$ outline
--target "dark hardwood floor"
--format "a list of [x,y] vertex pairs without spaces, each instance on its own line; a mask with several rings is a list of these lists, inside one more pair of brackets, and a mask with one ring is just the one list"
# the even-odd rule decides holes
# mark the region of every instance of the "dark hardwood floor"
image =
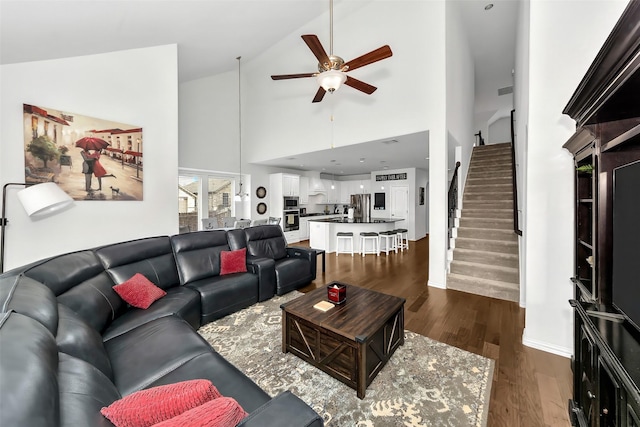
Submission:
[[[409,330],[462,349],[494,359],[496,363],[491,392],[488,426],[530,427],[543,426],[570,426],[566,405],[571,395],[572,375],[569,359],[524,346],[522,342],[525,309],[520,308],[518,304],[456,291],[428,287],[428,237],[416,242],[411,242],[409,251],[377,257],[373,255],[358,256],[326,254],[326,273],[321,271],[321,257],[318,258],[318,275],[316,280],[302,291],[308,291],[332,281],[337,280],[405,298],[405,328]],[[309,246],[307,241],[295,245]]]

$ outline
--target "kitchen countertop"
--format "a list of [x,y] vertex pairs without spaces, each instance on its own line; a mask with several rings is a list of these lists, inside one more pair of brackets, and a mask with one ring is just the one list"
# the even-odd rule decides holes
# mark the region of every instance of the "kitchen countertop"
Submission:
[[369,224],[392,223],[402,221],[404,219],[392,218],[372,218],[369,220],[356,219],[350,220],[346,218],[320,218],[316,219],[310,219],[310,221],[317,222],[331,223],[344,224]]
[[341,215],[345,215],[347,214],[339,213],[308,213],[306,214],[300,214],[300,217],[305,217],[324,216]]

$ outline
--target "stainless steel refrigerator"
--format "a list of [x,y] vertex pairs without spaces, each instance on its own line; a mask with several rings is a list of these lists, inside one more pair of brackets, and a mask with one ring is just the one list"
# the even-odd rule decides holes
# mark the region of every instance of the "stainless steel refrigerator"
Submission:
[[351,196],[351,206],[354,210],[354,220],[370,221],[371,217],[371,194],[355,194]]

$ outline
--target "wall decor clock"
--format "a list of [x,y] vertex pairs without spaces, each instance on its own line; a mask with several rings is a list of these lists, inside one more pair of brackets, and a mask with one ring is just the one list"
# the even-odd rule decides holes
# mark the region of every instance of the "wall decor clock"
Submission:
[[263,215],[261,214],[265,214],[267,210],[267,205],[264,203],[262,202],[258,204],[256,209],[258,214]]
[[256,196],[261,199],[265,197],[266,195],[266,191],[265,187],[261,186],[257,188],[256,192]]

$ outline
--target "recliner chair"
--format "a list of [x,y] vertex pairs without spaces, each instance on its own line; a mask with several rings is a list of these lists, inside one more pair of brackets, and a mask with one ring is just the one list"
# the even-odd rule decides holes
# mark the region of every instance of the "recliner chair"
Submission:
[[233,251],[247,247],[247,263],[253,263],[265,258],[274,260],[275,266],[275,280],[276,288],[274,292],[278,295],[282,295],[305,286],[316,278],[316,253],[314,249],[298,247],[287,247],[286,239],[279,225],[264,225],[240,230],[230,230],[227,235],[229,246]]

